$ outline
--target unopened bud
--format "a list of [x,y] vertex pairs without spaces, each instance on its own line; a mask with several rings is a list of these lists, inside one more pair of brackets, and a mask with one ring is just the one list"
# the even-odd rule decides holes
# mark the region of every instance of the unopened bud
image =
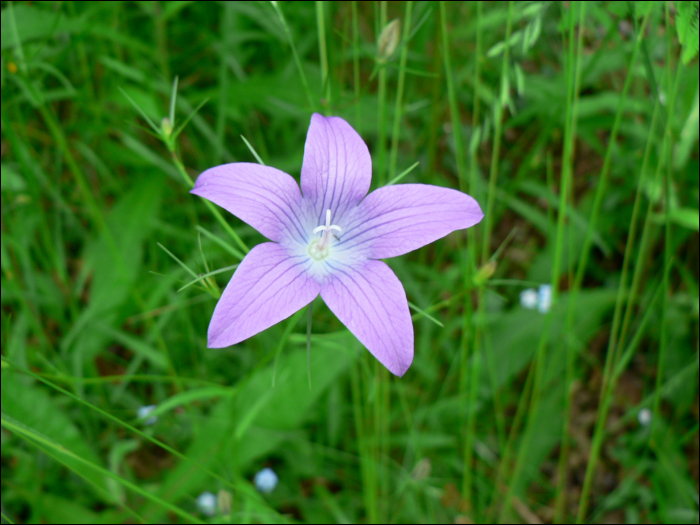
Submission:
[[422,458],[415,466],[412,472],[412,476],[414,480],[418,481],[426,478],[430,476],[431,470],[431,461],[427,458]]
[[172,125],[169,119],[170,118],[164,117],[161,122],[161,129],[163,134],[166,138],[170,138],[170,134],[171,135],[173,130]]
[[400,38],[400,33],[401,25],[399,19],[394,19],[385,26],[380,35],[378,42],[378,61],[381,63],[386,63],[397,48]]
[[233,497],[231,493],[221,488],[217,495],[217,500],[219,511],[222,515],[226,516],[230,514],[231,512],[233,501]]
[[473,280],[474,284],[478,286],[482,284],[491,278],[494,274],[496,270],[497,266],[496,261],[489,261],[480,268],[474,276]]

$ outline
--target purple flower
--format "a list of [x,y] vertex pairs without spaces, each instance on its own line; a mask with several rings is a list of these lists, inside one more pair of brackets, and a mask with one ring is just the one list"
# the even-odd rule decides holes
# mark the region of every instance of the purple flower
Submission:
[[314,114],[308,131],[301,174],[301,191],[293,177],[275,168],[249,163],[231,163],[211,168],[200,175],[192,192],[217,204],[247,223],[272,241],[255,246],[243,259],[217,304],[208,331],[208,347],[219,348],[236,344],[289,317],[320,294],[330,309],[374,356],[395,375],[402,376],[412,363],[414,342],[413,329],[405,291],[395,274],[381,259],[402,255],[436,240],[453,231],[470,227],[482,220],[483,214],[474,198],[456,190],[429,185],[409,184],[381,187],[367,196],[371,180],[371,159],[366,145],[354,129],[343,119]]

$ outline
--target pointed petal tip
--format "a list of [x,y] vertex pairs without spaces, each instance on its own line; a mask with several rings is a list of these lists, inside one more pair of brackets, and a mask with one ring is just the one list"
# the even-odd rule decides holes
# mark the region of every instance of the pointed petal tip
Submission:
[[407,363],[402,363],[397,367],[392,366],[392,368],[387,367],[390,372],[394,375],[398,377],[403,377],[410,367],[412,363],[412,359],[411,357],[411,361]]
[[207,348],[213,349],[220,348],[225,348],[232,345],[237,343],[222,340],[221,333],[213,334],[210,329],[208,334],[207,341]]

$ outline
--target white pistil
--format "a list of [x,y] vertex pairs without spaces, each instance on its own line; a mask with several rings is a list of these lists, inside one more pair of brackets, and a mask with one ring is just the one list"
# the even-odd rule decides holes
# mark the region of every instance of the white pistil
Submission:
[[314,234],[321,232],[323,232],[323,234],[317,245],[317,250],[323,250],[328,244],[332,235],[332,231],[335,230],[342,233],[342,228],[336,225],[331,225],[331,211],[329,208],[326,213],[326,218],[325,225],[317,226],[313,231]]
[[315,260],[323,260],[328,254],[328,248],[331,238],[333,235],[332,231],[342,232],[342,228],[339,226],[331,224],[331,211],[329,208],[326,212],[326,217],[325,224],[314,228],[313,232],[314,234],[323,233],[320,239],[312,241],[309,247],[309,253]]

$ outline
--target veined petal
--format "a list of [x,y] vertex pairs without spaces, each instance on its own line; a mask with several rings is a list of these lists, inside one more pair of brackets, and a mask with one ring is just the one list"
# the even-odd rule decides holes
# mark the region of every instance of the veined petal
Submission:
[[191,193],[207,199],[222,207],[257,230],[271,240],[280,242],[286,234],[304,241],[308,235],[299,218],[302,198],[298,184],[291,176],[275,168],[251,163],[230,163],[208,169],[199,176]]
[[402,376],[412,363],[414,352],[414,333],[405,292],[400,281],[390,268],[382,261],[368,260],[357,266],[348,266],[338,262],[328,263],[332,268],[333,278],[321,288],[321,296],[334,314],[389,371],[398,376]]
[[208,331],[208,347],[215,348],[230,346],[248,338],[289,317],[297,311],[311,302],[319,293],[321,286],[306,272],[311,263],[308,257],[300,256],[290,256],[283,246],[273,243],[263,243],[253,248],[245,257],[237,269],[223,293],[215,309]]
[[305,199],[312,201],[315,214],[318,218],[318,225],[323,223],[327,210],[331,210],[334,217],[341,218],[346,210],[358,204],[366,195],[370,187],[372,166],[368,149],[365,143],[355,130],[344,119],[337,117],[325,117],[319,114],[313,114],[306,140],[301,176],[301,186]]
[[383,187],[373,192],[358,206],[349,220],[345,231],[337,248],[341,250],[345,249],[362,250],[368,257],[377,259],[398,256],[410,252],[445,236],[453,231],[470,227],[481,221],[483,214],[477,202],[470,196],[460,191],[431,185],[415,184],[403,184]]

